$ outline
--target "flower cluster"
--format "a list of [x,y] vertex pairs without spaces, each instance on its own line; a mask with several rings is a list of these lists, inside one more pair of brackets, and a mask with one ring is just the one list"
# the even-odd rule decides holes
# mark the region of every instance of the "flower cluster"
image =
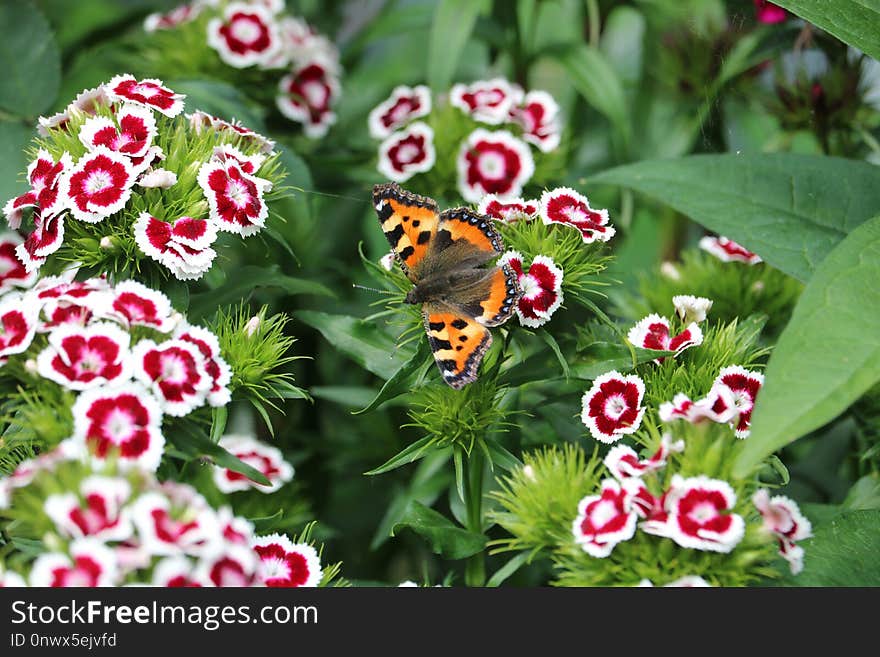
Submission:
[[[159,483],[151,474],[142,470],[126,471],[90,462],[76,445],[66,441],[53,451],[19,465],[14,474],[0,481],[0,510],[21,521],[18,529],[41,539],[47,548],[33,560],[5,573],[1,584],[5,586],[89,587],[140,584],[167,587],[242,586],[273,586],[284,587],[317,586],[324,576],[318,551],[306,539],[296,542],[282,534],[255,535],[253,524],[224,507],[215,510],[192,486],[173,482]],[[23,518],[18,510],[25,508],[36,510]]]
[[146,18],[144,27],[149,32],[177,29],[194,21],[203,32],[205,41],[223,63],[235,69],[257,69],[283,72],[277,83],[276,105],[279,111],[290,120],[302,124],[305,135],[311,138],[321,138],[337,120],[333,108],[341,94],[339,51],[327,37],[318,33],[301,18],[287,13],[284,0],[240,0],[220,5],[210,0],[194,0],[163,14],[154,14]]
[[702,475],[689,477],[674,474],[668,486],[664,486],[657,473],[667,466],[670,454],[684,451],[684,441],[674,442],[665,434],[657,451],[647,459],[640,459],[636,452],[627,446],[614,446],[603,459],[607,469],[614,477],[603,480],[599,494],[586,496],[580,503],[572,528],[575,541],[590,556],[601,558],[608,557],[617,545],[632,538],[638,528],[647,534],[670,539],[682,548],[722,553],[730,553],[745,536],[745,519],[735,511],[738,497],[729,483]]
[[42,278],[27,292],[11,291],[0,297],[0,359],[4,362],[14,356],[24,362],[24,370],[75,395],[72,405],[71,443],[87,449],[97,460],[118,459],[121,466],[155,470],[159,465],[165,444],[162,428],[163,416],[182,417],[204,405],[220,407],[230,403],[231,369],[221,355],[217,337],[206,328],[189,325],[164,294],[130,279],[112,286],[104,277],[76,281],[71,272],[64,276]]
[[693,402],[686,394],[678,393],[672,401],[661,404],[658,414],[662,422],[669,422],[681,418],[693,424],[708,420],[713,422],[729,424],[734,430],[737,438],[744,439],[750,435],[751,414],[758,394],[763,384],[764,379],[762,373],[750,371],[738,365],[733,365],[722,368],[705,397]]
[[[515,233],[520,230],[525,231],[538,224],[548,227],[563,226],[576,230],[582,244],[603,243],[611,239],[616,230],[609,223],[608,210],[593,210],[585,196],[569,188],[557,188],[544,193],[538,201],[489,193],[481,198],[477,212],[498,221],[503,234],[518,242]],[[522,325],[533,329],[545,325],[563,302],[564,269],[561,262],[548,253],[556,253],[559,249],[544,239],[539,247],[531,238],[520,241],[532,260],[527,266],[527,256],[517,250],[507,251],[498,262],[512,267],[518,276],[523,293],[517,306],[517,314]],[[539,252],[538,248],[547,248],[547,253]]]
[[[21,232],[26,212],[30,217],[33,229],[22,238],[5,233],[0,244],[0,257],[8,259],[11,248],[25,271],[13,266],[0,277],[0,286],[27,283],[27,274],[41,268],[50,256],[65,247],[58,260],[78,262],[129,273],[139,271],[130,254],[150,258],[180,280],[199,279],[210,269],[217,254],[213,247],[219,229],[246,237],[259,232],[269,214],[266,197],[279,177],[271,142],[241,126],[196,111],[189,120],[175,119],[184,109],[183,96],[165,87],[159,79],[136,80],[132,75],[118,75],[105,84],[83,93],[60,114],[40,120],[41,141],[26,175],[31,189],[6,203],[4,210],[10,229]],[[101,249],[86,249],[82,244],[98,244]],[[117,261],[109,268],[107,260]]]
[[[378,171],[388,179],[403,182],[434,167],[438,149],[442,146],[456,162],[458,193],[468,202],[477,203],[488,194],[517,197],[535,173],[535,161],[530,144],[543,154],[555,151],[560,144],[561,126],[558,104],[544,91],[526,91],[502,78],[492,80],[454,85],[448,95],[448,103],[438,112],[431,112],[435,104],[428,88],[420,85],[415,87],[399,86],[369,114],[368,124],[371,137],[381,141],[378,151]],[[452,123],[467,121],[453,135],[444,127],[442,144],[435,144],[435,131],[444,112],[458,113],[452,116]]]

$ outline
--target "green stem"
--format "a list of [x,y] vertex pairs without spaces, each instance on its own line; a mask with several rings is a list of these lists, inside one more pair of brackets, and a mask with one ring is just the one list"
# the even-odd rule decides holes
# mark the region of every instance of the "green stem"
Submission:
[[[464,499],[466,510],[467,529],[472,533],[482,534],[482,494],[484,459],[482,452],[478,449],[473,449],[470,455],[465,461]],[[476,587],[483,586],[485,582],[485,566],[484,555],[482,551],[468,558],[465,568],[465,582],[467,586]]]
[[598,0],[587,0],[587,6],[589,30],[589,45],[594,48],[598,48],[600,37],[600,12],[598,2]]

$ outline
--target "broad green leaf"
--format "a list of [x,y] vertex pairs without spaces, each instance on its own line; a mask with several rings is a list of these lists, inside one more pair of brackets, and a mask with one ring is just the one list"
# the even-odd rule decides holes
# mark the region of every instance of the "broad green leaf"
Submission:
[[607,117],[625,139],[629,138],[630,126],[628,106],[620,78],[605,56],[600,50],[584,44],[551,50],[550,54],[557,59],[567,71],[571,83],[585,101]]
[[469,41],[478,17],[488,9],[487,0],[440,0],[436,5],[428,44],[427,75],[430,86],[437,92],[445,92],[453,80],[462,51]]
[[880,509],[845,512],[823,523],[814,525],[814,537],[800,543],[804,550],[804,569],[799,575],[786,577],[785,585],[810,587],[823,586],[853,587],[880,586],[880,563],[876,557],[880,552]]
[[0,120],[0,205],[5,204],[7,200],[25,192],[28,186],[24,183],[28,162],[25,150],[33,134],[33,130],[29,125],[19,121]]
[[261,114],[256,111],[246,96],[232,85],[222,82],[211,80],[166,80],[166,84],[177,92],[186,94],[186,108],[188,112],[200,110],[226,120],[237,119],[250,128],[259,132],[265,131],[265,125]]
[[295,317],[316,329],[338,350],[346,354],[367,370],[386,380],[390,379],[412,355],[412,349],[401,349],[390,336],[379,328],[377,324],[364,321],[358,318],[342,315],[336,315],[315,311],[301,311],[295,313]]
[[767,455],[835,418],[880,379],[880,216],[857,228],[831,252],[819,266],[800,299],[770,358],[765,374],[765,383],[756,403],[752,419],[752,433],[737,461],[734,472],[742,477]]
[[0,44],[0,108],[16,116],[33,118],[50,108],[57,95],[61,76],[61,64],[59,50],[48,22],[30,0],[0,0],[0,25],[4,26],[4,36]]
[[193,458],[207,457],[217,465],[243,475],[259,484],[269,486],[271,482],[260,471],[245,463],[229,452],[205,437],[198,436],[190,432],[179,432],[168,435],[171,441],[177,449]]
[[362,386],[314,386],[309,389],[311,394],[317,399],[321,399],[340,404],[348,408],[356,409],[366,406],[375,396],[375,392],[374,388]]
[[430,446],[434,440],[434,436],[427,436],[406,447],[379,467],[364,473],[367,475],[376,475],[385,473],[418,460],[439,450],[430,450]]
[[401,529],[410,529],[426,539],[435,553],[449,559],[462,559],[482,551],[485,547],[486,539],[483,535],[468,531],[455,525],[448,519],[439,513],[413,500],[402,520],[395,525],[392,530],[392,535],[396,535]]
[[496,465],[507,471],[513,471],[523,467],[523,465],[519,458],[506,449],[495,440],[487,440],[485,444],[488,451],[490,465],[493,469]]
[[774,3],[785,8],[811,23],[835,36],[846,44],[856,47],[876,59],[880,59],[880,0],[774,0]]
[[861,478],[853,485],[841,506],[847,510],[859,510],[880,509],[880,476],[876,473],[872,473]]
[[631,6],[619,6],[612,9],[606,19],[602,30],[600,48],[610,64],[614,69],[621,80],[629,86],[634,85],[641,79],[642,75],[646,21],[641,12]]
[[449,458],[449,451],[445,450],[440,452],[433,452],[423,460],[414,471],[406,488],[401,488],[393,497],[382,519],[377,526],[369,549],[374,550],[384,544],[391,535],[393,527],[402,519],[408,508],[411,501],[415,500],[424,505],[431,506],[450,483],[451,476],[446,466]]
[[262,287],[277,288],[291,295],[307,294],[332,297],[336,295],[325,286],[314,281],[287,276],[279,272],[277,267],[244,266],[236,269],[225,283],[219,289],[192,295],[190,302],[190,314],[202,317],[219,307],[233,303],[248,296],[256,288]]
[[807,281],[824,258],[847,234],[880,211],[880,169],[867,163],[839,158],[784,154],[726,154],[722,155],[696,155],[673,160],[652,160],[616,168],[590,178],[590,183],[604,183],[629,187],[669,205],[707,227],[740,243],[762,256],[769,264],[802,281]]
[[356,415],[369,412],[377,408],[386,401],[413,389],[413,385],[419,381],[433,362],[427,340],[420,340],[415,353],[410,360],[405,363],[388,379],[374,399],[365,407],[352,413]]

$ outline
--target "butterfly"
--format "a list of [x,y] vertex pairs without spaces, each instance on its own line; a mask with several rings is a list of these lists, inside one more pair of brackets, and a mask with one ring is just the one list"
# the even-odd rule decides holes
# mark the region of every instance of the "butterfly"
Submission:
[[395,182],[373,186],[373,200],[380,224],[403,271],[414,285],[405,296],[405,303],[421,304],[425,330],[436,362],[445,382],[456,390],[476,380],[478,366],[493,340],[488,328],[503,324],[514,312],[522,292],[515,271],[508,265],[486,266],[503,251],[502,241],[490,218],[463,207],[439,211],[433,199],[403,190]]

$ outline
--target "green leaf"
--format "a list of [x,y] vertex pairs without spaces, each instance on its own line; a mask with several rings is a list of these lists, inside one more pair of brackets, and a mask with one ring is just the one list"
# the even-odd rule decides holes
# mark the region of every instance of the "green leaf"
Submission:
[[274,428],[267,409],[263,403],[258,399],[250,396],[249,400],[254,409],[258,412],[269,432],[274,439]]
[[507,563],[494,573],[487,583],[485,587],[498,587],[524,565],[530,560],[531,552],[521,552],[510,559]]
[[390,379],[412,357],[412,351],[408,349],[400,349],[393,339],[374,323],[364,321],[358,318],[342,315],[335,315],[317,311],[301,311],[294,314],[296,318],[321,332],[324,337],[338,350],[346,354],[367,370],[386,380]]
[[853,587],[880,586],[880,569],[877,558],[880,553],[880,509],[845,512],[832,518],[826,522],[814,527],[814,537],[800,543],[805,552],[803,573],[787,577],[784,583],[790,586],[812,587],[823,586]]
[[386,382],[372,401],[365,407],[352,413],[357,415],[373,411],[383,403],[413,389],[415,384],[422,379],[426,371],[433,362],[427,340],[420,340],[415,353],[410,360],[403,364]]
[[441,514],[413,500],[402,520],[395,525],[392,530],[392,535],[396,535],[401,529],[410,529],[426,539],[434,552],[448,559],[462,559],[482,551],[486,543],[486,538],[481,534],[470,532],[457,526]]
[[228,305],[246,298],[258,287],[278,288],[290,295],[308,294],[322,296],[335,297],[334,293],[327,287],[315,281],[288,276],[280,272],[277,266],[264,267],[250,265],[238,268],[233,272],[222,286],[214,290],[192,295],[190,299],[190,316],[203,317],[210,314],[219,307]]
[[434,440],[433,436],[427,436],[413,443],[401,451],[382,465],[365,473],[367,475],[376,475],[388,472],[404,465],[406,465],[424,457],[432,451],[428,449]]
[[496,440],[487,440],[485,443],[488,450],[490,463],[493,468],[496,465],[507,471],[513,471],[523,467],[523,463],[513,454],[501,445]]
[[880,59],[880,0],[774,0],[774,3],[787,9],[800,17],[835,36],[846,44],[856,47],[875,59]]
[[802,281],[807,281],[821,261],[847,234],[880,211],[880,176],[875,165],[840,158],[785,154],[697,155],[673,160],[651,160],[612,169],[591,178],[590,183],[604,183],[629,187],[669,205],[707,227],[740,243],[761,255],[769,264]]
[[48,22],[30,0],[0,0],[0,24],[6,28],[0,46],[0,108],[20,117],[35,117],[50,108],[57,95],[61,77],[61,64],[59,50]]
[[27,187],[24,181],[24,176],[28,164],[25,150],[32,136],[32,128],[23,122],[17,121],[0,120],[0,205],[4,204],[9,199],[25,192]]
[[212,408],[212,421],[210,437],[211,442],[215,444],[219,442],[225,431],[228,417],[228,411],[226,406]]
[[861,478],[853,485],[841,506],[847,510],[872,510],[880,509],[880,474],[875,472]]
[[229,469],[246,477],[259,484],[269,486],[271,482],[260,471],[245,463],[229,452],[205,437],[189,432],[179,432],[169,436],[175,446],[183,453],[193,458],[207,457],[218,466]]
[[486,0],[440,0],[436,5],[428,43],[427,76],[429,84],[436,92],[446,92],[451,83],[462,53],[470,38],[479,15],[487,11],[489,4]]
[[567,379],[570,377],[570,368],[567,359],[563,354],[558,343],[551,333],[544,329],[542,329],[538,334],[551,350],[556,357],[561,367],[564,378]]
[[880,216],[860,226],[841,242],[819,266],[803,293],[769,360],[765,373],[766,381],[757,400],[752,418],[752,432],[735,465],[734,473],[742,477],[767,455],[835,418],[880,379]]
[[573,86],[585,101],[607,117],[625,139],[629,139],[630,125],[628,106],[620,78],[603,53],[597,49],[584,44],[557,49],[553,49],[548,53],[556,58],[565,69]]

